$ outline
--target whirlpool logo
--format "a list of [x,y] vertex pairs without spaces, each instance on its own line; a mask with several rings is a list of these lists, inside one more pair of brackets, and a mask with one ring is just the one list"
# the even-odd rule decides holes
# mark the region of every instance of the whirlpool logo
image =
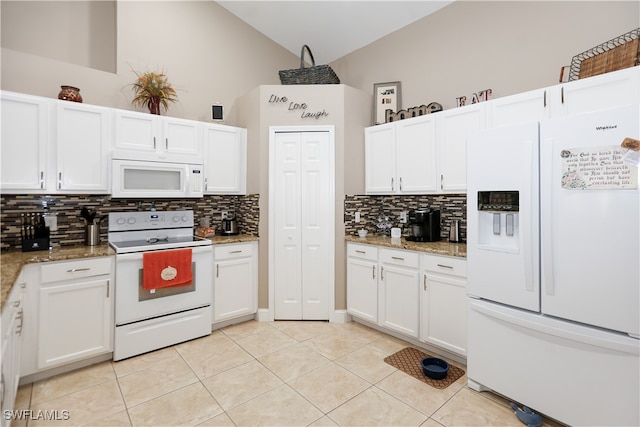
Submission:
[[601,126],[597,126],[594,128],[598,131],[605,131],[610,130],[617,129],[618,126],[616,125],[603,125]]

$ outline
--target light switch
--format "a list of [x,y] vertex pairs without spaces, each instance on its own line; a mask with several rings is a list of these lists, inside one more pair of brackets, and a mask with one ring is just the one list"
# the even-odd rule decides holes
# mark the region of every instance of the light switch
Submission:
[[50,231],[56,231],[58,230],[57,225],[57,216],[55,215],[49,215],[45,214],[44,218],[45,224],[45,226],[49,227]]
[[359,223],[361,219],[360,213],[361,212],[357,211],[354,216],[354,221],[357,223]]

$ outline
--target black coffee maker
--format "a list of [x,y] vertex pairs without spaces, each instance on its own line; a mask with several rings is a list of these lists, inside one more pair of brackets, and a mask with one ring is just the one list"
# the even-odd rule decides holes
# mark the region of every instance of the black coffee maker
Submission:
[[410,230],[410,235],[405,239],[409,241],[422,242],[429,242],[438,241],[441,239],[440,234],[441,230],[440,217],[440,210],[438,209],[423,208],[409,211],[409,218],[408,223]]

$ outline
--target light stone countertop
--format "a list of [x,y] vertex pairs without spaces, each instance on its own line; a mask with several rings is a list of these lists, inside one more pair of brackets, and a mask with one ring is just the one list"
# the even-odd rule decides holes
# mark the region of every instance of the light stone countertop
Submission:
[[345,236],[345,240],[348,242],[373,245],[397,249],[417,251],[431,254],[438,255],[466,258],[467,251],[465,243],[452,243],[445,240],[434,242],[419,242],[407,241],[404,237],[400,238],[393,238],[369,234],[367,237],[362,238],[358,236]]
[[[46,262],[52,262],[94,257],[111,256],[115,255],[115,251],[106,243],[94,246],[83,246],[59,247],[44,251],[23,252],[18,250],[2,252],[0,255],[0,274],[1,306],[3,307],[22,268],[28,264]],[[217,236],[210,238],[213,245],[246,242],[259,240],[258,236],[244,235],[243,234],[232,236]]]

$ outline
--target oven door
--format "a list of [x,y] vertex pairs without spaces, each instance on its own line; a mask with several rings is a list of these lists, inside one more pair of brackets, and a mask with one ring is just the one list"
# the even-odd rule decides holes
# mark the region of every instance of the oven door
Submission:
[[211,246],[192,247],[192,258],[193,280],[191,285],[160,289],[151,291],[143,289],[142,283],[143,269],[143,252],[116,255],[115,306],[115,317],[117,326],[187,310],[211,305],[213,292],[213,251]]

